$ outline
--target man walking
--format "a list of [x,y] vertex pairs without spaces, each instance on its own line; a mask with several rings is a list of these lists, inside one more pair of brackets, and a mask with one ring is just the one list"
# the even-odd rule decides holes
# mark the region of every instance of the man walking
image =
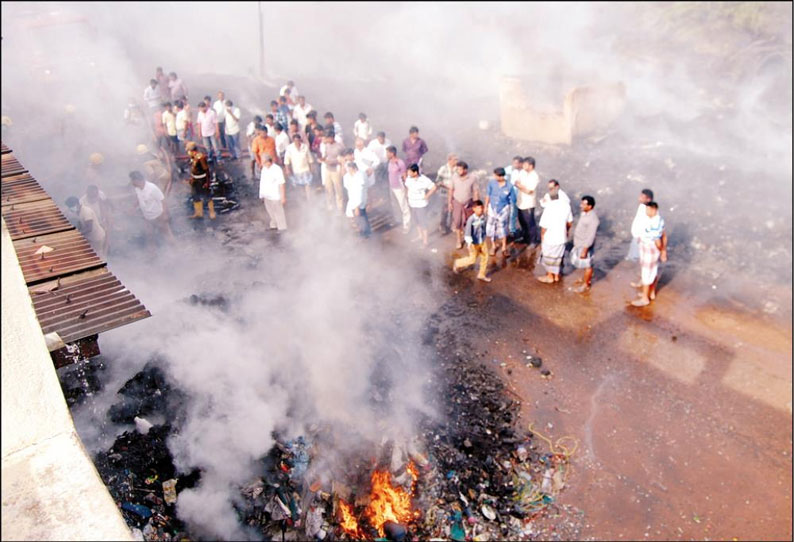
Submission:
[[496,239],[501,240],[501,248],[503,256],[507,257],[507,232],[510,213],[515,197],[511,186],[506,180],[506,173],[503,167],[494,168],[495,179],[490,180],[487,189],[485,203],[487,210],[487,236],[490,240],[490,256],[496,255]]
[[78,230],[84,235],[96,252],[100,259],[107,260],[107,236],[105,230],[100,223],[99,219],[91,207],[82,204],[80,200],[75,196],[71,196],[65,201],[66,205],[79,219]]
[[402,217],[403,233],[407,234],[410,228],[411,212],[406,198],[405,185],[405,181],[407,174],[407,170],[405,162],[401,159],[397,157],[397,149],[393,145],[386,148],[388,163],[388,172],[389,186],[392,194],[397,201]]
[[129,173],[130,182],[135,189],[140,211],[148,226],[150,235],[155,238],[157,233],[171,242],[174,238],[169,224],[167,209],[163,202],[165,198],[161,190],[154,184],[146,180],[141,172],[136,170]]
[[457,273],[461,270],[471,265],[475,264],[478,257],[480,258],[480,265],[477,277],[480,281],[491,282],[490,278],[486,276],[489,258],[487,249],[485,244],[486,234],[486,224],[487,220],[483,212],[484,208],[482,200],[477,199],[472,204],[473,210],[473,214],[467,219],[465,227],[465,240],[469,250],[469,255],[465,257],[456,259],[453,264],[453,272]]
[[[646,206],[650,201],[653,201],[654,195],[652,190],[646,188],[642,190],[638,197],[639,204],[631,226],[631,232],[632,238],[628,253],[625,259],[629,261],[637,261],[639,258],[639,241],[644,229],[644,225],[647,219]],[[637,287],[641,286],[637,283]]]
[[536,192],[539,182],[539,177],[535,170],[535,161],[533,157],[525,157],[522,163],[522,169],[515,183],[515,188],[517,192],[517,198],[518,218],[522,232],[522,242],[527,245],[538,243],[537,227],[535,218],[536,196]]
[[277,229],[279,232],[287,230],[287,225],[284,208],[286,202],[285,181],[281,167],[274,163],[274,158],[268,154],[263,154],[262,159],[263,166],[261,171],[259,196],[264,202],[265,208],[270,220],[269,229]]
[[540,219],[541,237],[541,254],[543,265],[546,270],[546,275],[536,279],[544,283],[554,283],[560,281],[560,273],[568,232],[572,224],[573,219],[569,202],[560,198],[559,185],[555,180],[551,180],[555,183],[549,192],[549,200]]
[[231,153],[234,160],[239,159],[241,153],[239,140],[240,134],[240,122],[241,113],[240,108],[234,106],[232,100],[226,100],[225,103],[224,115],[225,119],[224,126],[227,147]]
[[592,196],[586,195],[581,198],[580,205],[581,213],[574,231],[573,240],[573,248],[570,255],[572,265],[578,269],[584,269],[583,278],[574,282],[581,285],[575,291],[580,294],[590,290],[593,276],[593,258],[596,233],[599,223],[599,218],[594,210],[595,200]]
[[447,198],[447,206],[449,211],[452,216],[451,226],[456,235],[456,249],[462,248],[464,232],[474,200],[479,200],[479,189],[473,177],[468,174],[468,163],[459,160],[456,165],[456,173],[452,180],[452,185]]

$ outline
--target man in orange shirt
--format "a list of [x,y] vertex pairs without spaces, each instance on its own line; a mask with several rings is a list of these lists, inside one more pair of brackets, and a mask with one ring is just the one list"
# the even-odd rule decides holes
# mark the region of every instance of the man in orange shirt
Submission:
[[266,127],[258,127],[256,130],[256,136],[251,144],[251,151],[256,162],[256,164],[260,172],[263,165],[262,156],[263,154],[267,154],[272,157],[277,156],[276,149],[275,140],[267,135]]

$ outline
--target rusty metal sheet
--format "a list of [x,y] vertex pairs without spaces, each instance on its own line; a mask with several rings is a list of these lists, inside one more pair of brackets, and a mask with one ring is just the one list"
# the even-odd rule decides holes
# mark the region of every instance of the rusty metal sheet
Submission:
[[[62,232],[22,239],[13,242],[20,265],[27,284],[32,285],[48,279],[79,271],[91,269],[105,265],[104,261],[98,257],[86,239],[76,230]],[[34,254],[44,246],[55,249],[45,254]]]
[[50,199],[49,195],[44,190],[35,179],[28,174],[24,173],[19,175],[6,177],[2,178],[2,183],[0,183],[0,203],[4,206],[43,200]]
[[99,274],[86,274],[85,278],[55,287],[47,291],[31,286],[30,291],[37,317],[44,333],[57,332],[63,341],[67,343],[102,332],[151,315],[134,295],[111,273],[105,270]]
[[15,241],[21,239],[74,229],[72,225],[64,216],[52,200],[48,198],[44,200],[20,204],[6,205],[2,206],[2,215],[6,222],[11,238]]
[[27,172],[27,171],[13,155],[13,153],[4,153],[0,158],[0,176],[4,177],[14,175],[16,175]]
[[2,152],[2,154],[6,154],[12,152],[10,148],[5,145],[4,143],[0,143],[0,147]]

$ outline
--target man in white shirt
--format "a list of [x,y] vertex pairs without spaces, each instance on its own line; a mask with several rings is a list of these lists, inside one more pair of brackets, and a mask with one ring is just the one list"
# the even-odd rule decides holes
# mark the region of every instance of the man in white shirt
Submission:
[[280,88],[279,96],[285,96],[287,93],[287,89],[291,90],[289,93],[291,96],[295,96],[299,95],[299,92],[293,81],[289,80],[285,85]]
[[217,160],[221,159],[220,149],[217,136],[218,134],[218,128],[217,115],[214,110],[208,107],[205,101],[198,103],[199,112],[197,118],[198,134],[202,141],[204,146],[209,154],[214,151],[215,156]]
[[139,208],[149,228],[150,234],[153,238],[158,233],[168,240],[173,240],[173,234],[170,228],[167,209],[164,203],[165,197],[160,189],[154,184],[146,180],[141,172],[137,171],[132,171],[129,175],[131,183],[135,189],[138,202]]
[[179,143],[177,136],[176,117],[172,109],[172,105],[170,102],[166,102],[164,106],[165,109],[161,115],[163,127],[164,126],[169,149],[174,154],[178,151]]
[[639,204],[630,229],[632,238],[628,254],[625,259],[631,261],[638,261],[639,257],[639,240],[642,236],[644,229],[646,219],[647,221],[646,206],[648,202],[653,201],[654,194],[652,190],[646,188],[641,191],[638,198]]
[[367,187],[370,188],[375,185],[375,174],[376,168],[380,165],[380,161],[375,153],[367,147],[365,145],[365,141],[358,137],[355,142],[354,159],[358,167],[359,171],[364,173],[366,177]]
[[[447,162],[442,166],[438,170],[435,182],[447,195],[452,188],[452,180],[456,173],[458,158],[455,153],[448,153]],[[442,205],[439,229],[442,235],[451,233],[450,223],[451,219],[451,210],[449,205]],[[449,198],[441,196],[446,200]]]
[[428,247],[428,200],[437,189],[437,185],[427,177],[419,172],[419,168],[417,164],[413,164],[407,168],[407,177],[405,181],[408,204],[411,209],[412,217],[417,227],[419,236],[415,240],[421,239],[424,247]]
[[181,100],[186,104],[188,101],[188,92],[186,86],[181,79],[180,80],[175,72],[171,72],[169,75],[169,83],[168,83],[171,94],[171,101]]
[[570,202],[562,199],[559,194],[559,183],[553,180],[555,184],[549,191],[549,200],[540,219],[541,237],[542,242],[541,249],[543,266],[546,270],[546,275],[536,279],[544,283],[554,283],[560,281],[560,272],[569,230],[573,223]]
[[552,179],[547,184],[547,192],[544,196],[539,202],[541,207],[545,208],[547,204],[551,201],[550,194],[552,189],[556,188],[560,200],[566,201],[570,208],[570,199],[566,192],[562,189],[561,189],[559,184],[556,180]]
[[180,145],[183,145],[187,138],[187,129],[189,121],[189,113],[181,100],[177,100],[175,104],[177,113],[176,114],[175,122],[177,134],[177,138]]
[[279,232],[287,230],[287,225],[284,208],[286,202],[285,189],[285,181],[282,168],[274,163],[274,158],[268,154],[263,154],[262,159],[263,165],[260,177],[260,183],[259,198],[264,201],[266,211],[270,219],[270,229],[277,229]]
[[293,112],[293,119],[298,121],[300,132],[305,134],[308,121],[307,115],[313,110],[311,105],[307,103],[304,96],[298,96],[297,103],[294,107]]
[[240,153],[240,145],[239,141],[240,133],[240,121],[241,113],[240,108],[234,106],[232,100],[226,100],[224,106],[225,128],[226,144],[231,153],[234,160],[239,159]]
[[367,115],[364,113],[360,113],[358,120],[354,123],[353,134],[354,132],[354,137],[358,138],[363,139],[365,143],[368,143],[371,138],[372,132],[372,128],[370,124],[367,119]]
[[215,112],[218,120],[218,131],[219,135],[218,137],[221,148],[228,148],[228,143],[226,140],[225,133],[226,111],[225,96],[223,91],[218,91],[216,101],[212,104],[212,108]]
[[150,79],[150,85],[146,87],[143,94],[143,98],[145,102],[146,102],[150,109],[155,110],[160,106],[161,102],[161,97],[160,92],[158,88],[158,83],[156,79]]
[[363,172],[359,171],[358,166],[353,160],[346,164],[347,173],[343,176],[343,185],[347,192],[348,196],[348,201],[345,215],[356,220],[357,227],[360,235],[365,238],[369,237],[371,230],[366,211],[367,199],[367,195],[366,180]]
[[293,142],[287,146],[284,159],[285,169],[290,176],[294,186],[304,186],[306,201],[310,200],[312,179],[311,164],[315,162],[308,145],[303,143],[301,134],[295,134],[293,137]]
[[532,157],[525,157],[522,162],[522,168],[514,184],[517,192],[517,200],[518,218],[522,232],[522,242],[528,245],[536,244],[538,240],[537,226],[535,218],[536,196],[536,191],[539,184],[539,177],[535,169],[535,159]]
[[388,176],[388,159],[386,149],[393,144],[386,137],[385,132],[381,131],[377,133],[376,138],[370,141],[367,147],[375,153],[379,161],[379,166],[376,168],[375,173],[376,183],[382,183],[386,186],[387,192],[385,195],[387,199],[391,196],[388,192],[388,183],[386,183]]

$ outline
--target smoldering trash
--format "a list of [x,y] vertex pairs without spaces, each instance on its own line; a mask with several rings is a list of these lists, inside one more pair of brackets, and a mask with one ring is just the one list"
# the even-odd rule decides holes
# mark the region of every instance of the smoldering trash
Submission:
[[[485,364],[460,356],[439,361],[428,385],[443,416],[422,416],[418,431],[408,438],[349,442],[345,427],[313,424],[304,434],[291,438],[274,433],[275,446],[258,460],[252,478],[232,490],[232,503],[244,537],[265,540],[528,540],[560,536],[540,520],[551,516],[575,524],[575,514],[559,502],[570,470],[570,450],[554,449],[553,444],[531,432],[515,429],[520,404],[507,393],[501,378]],[[98,471],[137,539],[170,541],[207,538],[178,516],[179,494],[202,483],[202,469],[179,473],[167,441],[179,432],[184,419],[184,403],[190,399],[171,382],[161,360],[153,359],[118,390],[117,400],[106,413],[109,420],[134,425],[94,458]],[[389,402],[388,386],[374,377],[370,398],[375,409]],[[221,296],[201,296],[186,300],[193,304],[203,300],[217,301]]]

